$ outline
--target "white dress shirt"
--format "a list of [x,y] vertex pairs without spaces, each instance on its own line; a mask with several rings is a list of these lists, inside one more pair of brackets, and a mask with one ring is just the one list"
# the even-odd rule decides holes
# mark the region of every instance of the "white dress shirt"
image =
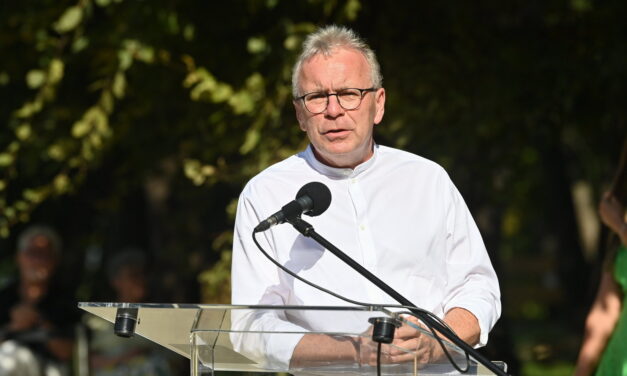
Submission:
[[[454,307],[464,308],[476,316],[481,330],[479,346],[484,345],[501,312],[499,284],[480,234],[463,199],[444,170],[434,162],[407,152],[376,144],[372,158],[353,169],[332,168],[316,160],[310,146],[304,151],[268,168],[250,180],[242,192],[238,204],[234,236],[232,270],[232,304],[315,305],[345,306],[349,304],[296,280],[272,264],[254,245],[251,234],[255,226],[295,198],[297,192],[306,183],[318,181],[328,186],[332,194],[331,206],[318,217],[302,216],[318,233],[416,305],[441,317]],[[313,240],[300,234],[290,224],[281,224],[257,235],[260,244],[273,258],[300,276],[350,299],[377,304],[399,304]],[[290,320],[274,317],[257,318],[254,322],[233,322],[252,330],[324,330],[331,325],[344,325],[324,315],[306,313]],[[261,344],[234,338],[234,347],[247,354],[256,353],[274,357],[275,362],[287,364],[300,337],[292,336],[290,340],[264,339]],[[366,329],[368,322],[346,322],[347,326],[361,325]]]

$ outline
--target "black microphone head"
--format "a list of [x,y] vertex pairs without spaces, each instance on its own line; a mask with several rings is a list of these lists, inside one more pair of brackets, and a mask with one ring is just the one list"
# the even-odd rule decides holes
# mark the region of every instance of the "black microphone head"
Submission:
[[331,201],[331,193],[329,189],[325,184],[318,182],[311,182],[304,185],[298,192],[296,196],[296,200],[304,196],[308,196],[312,201],[312,208],[304,213],[310,216],[317,216],[321,214],[327,210],[330,205]]

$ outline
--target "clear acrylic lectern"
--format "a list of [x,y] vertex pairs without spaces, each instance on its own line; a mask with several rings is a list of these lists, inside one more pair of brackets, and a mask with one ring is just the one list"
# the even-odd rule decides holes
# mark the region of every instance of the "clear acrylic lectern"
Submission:
[[[80,308],[114,324],[121,312],[129,312],[137,317],[133,332],[190,359],[190,369],[193,376],[212,374],[216,371],[261,372],[286,372],[296,375],[334,375],[338,374],[377,375],[377,356],[382,375],[451,375],[459,373],[442,353],[439,344],[435,343],[431,346],[422,345],[417,350],[415,342],[383,344],[378,352],[379,343],[372,340],[373,317],[387,320],[401,326],[397,329],[412,332],[420,331],[422,337],[430,341],[435,341],[430,332],[422,329],[406,312],[397,312],[382,306],[356,307],[269,306],[173,304],[88,303],[78,303]],[[491,375],[492,373],[470,358],[469,363],[461,350],[442,338],[444,344],[454,361],[463,369],[469,364],[469,375]],[[311,317],[316,317],[315,322],[325,323],[314,328],[308,326]],[[424,354],[427,348],[435,348],[434,354]]]

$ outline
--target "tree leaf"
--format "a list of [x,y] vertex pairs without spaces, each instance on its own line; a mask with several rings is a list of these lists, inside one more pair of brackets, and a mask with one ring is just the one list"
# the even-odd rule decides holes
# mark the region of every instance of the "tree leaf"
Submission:
[[14,161],[14,157],[12,154],[6,153],[0,153],[0,167],[6,167],[11,165]]
[[46,79],[46,73],[41,70],[37,69],[35,70],[31,70],[27,73],[26,78],[26,82],[29,88],[34,89],[36,89],[40,87],[45,83]]
[[256,129],[249,129],[247,133],[246,132],[246,137],[244,143],[240,148],[240,153],[243,154],[248,154],[251,150],[255,148],[259,142],[260,138],[260,134],[258,130]]
[[79,25],[82,20],[83,16],[83,9],[78,6],[73,6],[68,8],[54,25],[54,29],[61,34],[66,33],[74,29]]
[[115,75],[112,87],[112,91],[115,97],[119,99],[123,97],[124,97],[126,88],[126,79],[124,74],[120,72],[119,72]]
[[72,128],[72,136],[76,138],[81,138],[85,136],[91,129],[91,124],[88,122],[84,120],[80,120],[76,122],[75,122]]
[[29,123],[24,123],[20,124],[15,131],[16,136],[19,140],[23,141],[27,139],[31,136],[32,132],[32,129]]
[[59,82],[63,77],[64,71],[64,63],[60,59],[56,58],[51,61],[48,72],[48,82],[51,84],[55,84]]

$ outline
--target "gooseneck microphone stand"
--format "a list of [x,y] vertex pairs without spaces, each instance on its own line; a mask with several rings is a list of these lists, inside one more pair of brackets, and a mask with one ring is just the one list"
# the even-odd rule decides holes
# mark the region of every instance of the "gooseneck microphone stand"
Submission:
[[427,325],[438,331],[454,344],[468,353],[476,360],[497,375],[504,376],[508,376],[503,370],[486,358],[475,349],[460,338],[451,330],[420,310],[418,307],[395,290],[348,256],[316,232],[312,225],[298,217],[287,221],[293,225],[295,229],[305,236],[313,239],[367,279],[404,306],[417,308],[409,310]]

